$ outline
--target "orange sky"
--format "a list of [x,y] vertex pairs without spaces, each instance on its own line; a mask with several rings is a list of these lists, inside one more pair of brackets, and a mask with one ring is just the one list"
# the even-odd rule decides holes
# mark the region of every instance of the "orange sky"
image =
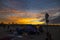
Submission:
[[[5,8],[5,9],[3,9],[2,10],[0,9],[0,22],[9,23],[9,22],[12,23],[13,21],[14,23],[23,24],[25,23],[25,24],[35,24],[36,23],[36,24],[43,24],[45,23],[43,19],[44,19],[44,15],[45,15],[45,13],[43,9],[43,12],[21,11],[21,10],[15,10],[15,9]],[[51,17],[53,17],[52,19],[55,18],[55,16],[58,16],[59,14],[58,12],[56,13],[56,11],[53,12],[50,12],[50,11],[48,13],[49,13],[49,15],[51,15]],[[52,14],[52,13],[55,13],[55,14]],[[42,22],[41,20],[43,20]],[[58,10],[58,9],[55,9]],[[48,11],[48,10],[47,10]]]
[[[12,23],[13,22],[19,24],[36,24],[34,23],[39,24],[44,24],[44,22],[42,22],[38,21],[38,19],[43,17],[40,17],[45,15],[38,13],[31,12],[21,11],[19,11],[14,9],[12,10],[8,8],[6,8],[1,10],[0,9],[0,14],[1,14],[0,18],[0,22],[9,23],[9,22]],[[38,22],[33,21],[36,20]],[[8,9],[9,9],[9,10],[8,11]],[[40,19],[40,20],[41,20],[42,19]],[[32,21],[32,22],[31,23],[31,21]]]

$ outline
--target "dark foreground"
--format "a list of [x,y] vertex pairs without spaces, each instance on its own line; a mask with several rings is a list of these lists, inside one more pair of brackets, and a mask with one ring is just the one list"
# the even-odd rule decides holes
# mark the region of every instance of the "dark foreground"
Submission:
[[[0,25],[0,40],[60,40],[60,26],[57,25],[49,25],[47,26],[47,25],[7,25],[5,24],[5,25]],[[36,28],[36,30],[35,31],[30,31],[30,29],[26,27],[31,27],[31,26],[34,27],[34,28],[31,29],[31,30],[33,29]],[[21,30],[18,31],[16,30],[18,28],[23,30],[24,29],[24,31],[21,33]],[[29,31],[27,31],[29,29]],[[26,30],[26,31],[25,30]],[[31,33],[32,32],[32,33]]]

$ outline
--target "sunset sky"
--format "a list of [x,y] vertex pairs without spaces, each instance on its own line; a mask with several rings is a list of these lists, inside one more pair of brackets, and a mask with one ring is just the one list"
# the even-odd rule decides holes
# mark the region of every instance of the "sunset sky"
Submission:
[[[14,22],[14,23],[21,23],[22,20],[22,18],[23,20],[27,20],[28,21],[27,18],[29,18],[29,21],[30,19],[35,19],[30,21],[34,21],[36,19],[36,21],[38,21],[38,22],[44,22],[45,21],[44,16],[46,12],[49,13],[50,17],[49,17],[49,21],[50,21],[49,23],[55,23],[55,24],[57,23],[60,24],[60,0],[0,0],[0,22],[5,22],[5,23],[9,23],[10,22],[11,23],[11,22]],[[23,19],[24,18],[24,19]],[[26,18],[26,19],[25,19]]]

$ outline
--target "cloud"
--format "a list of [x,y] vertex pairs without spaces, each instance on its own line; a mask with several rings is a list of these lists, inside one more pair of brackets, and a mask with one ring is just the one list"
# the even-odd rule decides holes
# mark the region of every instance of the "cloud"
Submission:
[[[58,6],[55,6],[55,8],[50,8],[50,7],[46,9],[44,9],[45,5],[43,4],[46,3],[46,1],[43,3],[43,1],[42,0],[40,1],[40,0],[37,1],[40,1],[39,3],[36,3],[34,0],[28,0],[28,1],[25,0],[25,1],[24,0],[0,0],[0,21],[4,21],[4,22],[16,22],[22,18],[39,18],[40,19],[40,18],[43,18],[40,21],[42,20],[45,21],[44,16],[46,12],[50,15],[50,18],[48,19],[53,20],[59,17],[58,16],[60,16],[60,13],[59,12],[60,12],[60,8],[59,5]],[[49,3],[50,6],[52,6],[50,3],[51,3],[49,0],[47,3]],[[57,1],[58,2],[57,4],[59,3],[57,0],[55,0],[55,2]],[[40,9],[43,6],[43,9]],[[30,9],[33,8],[34,10]],[[41,2],[41,5],[40,5],[40,2]],[[56,5],[56,4],[53,4]],[[35,4],[37,4],[35,5]],[[27,9],[27,8],[29,8]],[[35,8],[37,8],[35,9]],[[27,11],[27,10],[29,10]],[[41,11],[41,10],[43,10]],[[54,0],[53,0],[54,1]],[[42,1],[42,2],[41,1]],[[52,2],[53,3],[53,2]],[[44,5],[44,6],[43,5]],[[31,10],[31,11],[30,10]],[[54,21],[55,22],[55,21]],[[52,22],[51,23],[52,23]]]
[[6,22],[4,23],[9,22],[15,22],[15,23],[22,18],[37,18],[41,16],[41,14],[37,13],[24,11],[12,9],[8,8],[3,8],[5,9],[0,10],[0,22]]
[[[15,9],[5,8],[5,9],[0,10],[0,20],[5,22],[16,22],[22,18],[38,18],[40,21],[42,20],[45,21],[44,16],[46,12],[45,11],[42,11],[43,12],[21,11],[21,10],[15,10]],[[49,17],[49,20],[53,20],[59,16],[60,16],[60,14],[59,11],[60,9],[58,8],[58,9],[55,9],[53,10],[51,9],[51,10],[47,10],[48,13],[49,13],[50,17]],[[9,9],[9,10],[8,9]],[[41,18],[42,18],[42,19]],[[40,19],[41,19],[41,20]],[[52,23],[52,22],[51,23]]]
[[49,20],[50,20],[50,23],[54,24],[58,24],[56,23],[60,24],[60,12],[55,13],[53,16],[51,16]]

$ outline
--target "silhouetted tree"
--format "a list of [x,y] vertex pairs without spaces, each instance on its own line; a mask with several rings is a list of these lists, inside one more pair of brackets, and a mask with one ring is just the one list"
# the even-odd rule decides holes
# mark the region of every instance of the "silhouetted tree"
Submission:
[[14,24],[14,22],[11,23]]
[[48,21],[49,15],[47,12],[45,15],[46,24],[48,24],[49,20]]
[[0,24],[4,24],[2,21]]

